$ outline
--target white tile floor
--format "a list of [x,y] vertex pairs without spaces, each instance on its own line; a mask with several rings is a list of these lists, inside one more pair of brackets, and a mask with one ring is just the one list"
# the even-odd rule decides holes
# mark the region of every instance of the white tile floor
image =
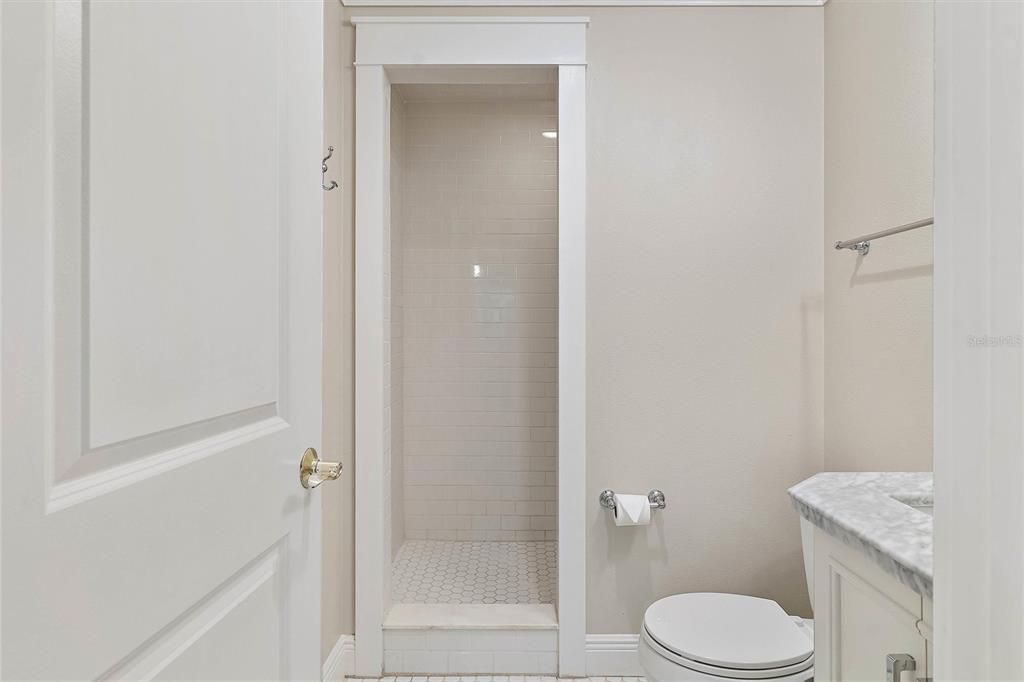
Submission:
[[545,604],[554,603],[557,571],[557,550],[555,542],[466,542],[409,540],[403,545],[394,561],[392,577],[392,600],[400,604]]
[[551,676],[495,675],[493,676],[394,676],[379,678],[345,678],[351,680],[359,679],[363,682],[645,682],[643,677],[593,677],[584,679],[576,678],[558,678]]
[[563,678],[529,675],[503,675],[463,676],[419,675],[413,676],[407,675],[394,677],[368,678],[345,678],[351,680],[360,680],[360,682],[645,682],[643,677],[613,677]]

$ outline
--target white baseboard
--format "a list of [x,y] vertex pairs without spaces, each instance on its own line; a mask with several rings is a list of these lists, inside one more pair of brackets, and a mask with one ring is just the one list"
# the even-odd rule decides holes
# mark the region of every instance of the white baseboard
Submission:
[[586,669],[587,675],[592,677],[611,676],[623,676],[627,677],[642,676],[638,653],[639,636],[635,634],[587,634],[586,639]]
[[355,640],[353,635],[341,635],[324,662],[322,668],[322,681],[327,682],[341,682],[345,677],[353,674],[355,658]]

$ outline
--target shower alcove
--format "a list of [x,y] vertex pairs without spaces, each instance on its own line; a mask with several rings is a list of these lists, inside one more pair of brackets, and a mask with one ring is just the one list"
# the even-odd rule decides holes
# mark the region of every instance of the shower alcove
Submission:
[[584,498],[585,277],[584,268],[585,19],[570,17],[458,18],[356,17],[356,612],[356,674],[584,674]]
[[557,330],[557,91],[553,83],[497,85],[393,85],[390,124],[391,140],[390,289],[389,328],[391,503],[384,531],[390,531],[393,554],[391,600],[394,604],[554,604],[556,526]]

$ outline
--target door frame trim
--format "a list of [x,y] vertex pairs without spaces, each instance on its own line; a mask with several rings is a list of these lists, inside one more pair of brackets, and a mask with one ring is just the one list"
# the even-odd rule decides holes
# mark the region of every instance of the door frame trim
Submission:
[[1019,225],[1024,206],[1019,187],[1024,181],[1022,77],[1024,73],[1024,12],[1016,3],[984,2],[935,3],[934,417],[934,672],[928,671],[933,679],[1020,679],[1024,674],[1024,660],[1019,643],[1024,635],[1024,596],[1019,579],[1024,563],[1024,505],[1019,494],[1024,471],[1019,458],[1024,442],[1024,360],[1021,351],[1024,328],[1024,243]]
[[384,242],[389,199],[387,173],[390,156],[387,101],[391,79],[426,68],[437,83],[446,71],[435,66],[550,66],[558,69],[559,150],[558,155],[559,280],[558,393],[558,551],[559,675],[585,677],[586,531],[586,128],[586,17],[353,17],[356,26],[355,263],[355,632],[357,641],[355,673],[361,676],[379,676],[383,665],[383,622],[389,599],[390,548],[385,541],[385,504],[389,504],[383,454],[385,429],[384,344],[385,333]]

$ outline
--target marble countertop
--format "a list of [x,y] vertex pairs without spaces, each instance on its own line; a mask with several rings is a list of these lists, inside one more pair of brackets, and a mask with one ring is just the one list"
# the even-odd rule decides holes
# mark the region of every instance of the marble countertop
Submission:
[[914,508],[931,506],[933,499],[933,475],[929,473],[863,473],[828,472],[818,474],[790,488],[789,493],[794,507],[804,518],[848,545],[865,553],[882,568],[919,594],[932,598],[933,580],[933,519],[931,515]]

